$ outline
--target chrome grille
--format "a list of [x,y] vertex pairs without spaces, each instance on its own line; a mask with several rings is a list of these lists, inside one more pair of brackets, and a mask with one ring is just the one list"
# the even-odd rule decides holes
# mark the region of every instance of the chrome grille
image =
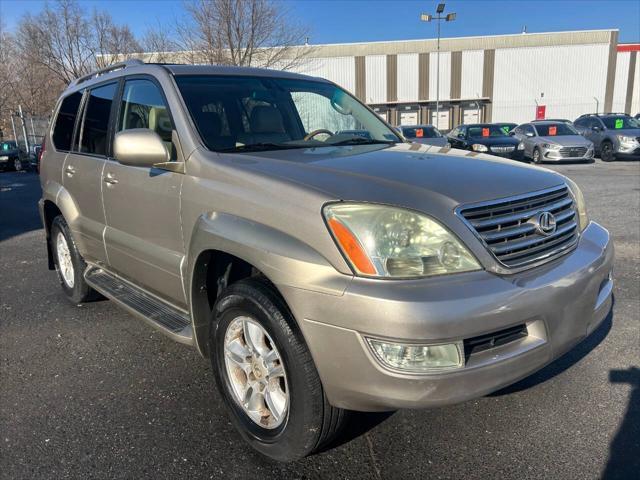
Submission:
[[514,151],[515,150],[515,146],[511,145],[498,145],[494,146],[491,146],[490,149],[492,152],[501,153],[509,153]]
[[578,157],[584,157],[587,151],[587,147],[564,147],[559,150],[560,155],[567,158]]
[[[514,197],[460,207],[457,211],[499,262],[510,268],[516,268],[550,259],[572,248],[577,242],[579,233],[573,199],[566,185]],[[555,231],[550,234],[544,234],[538,224],[538,216],[544,212],[552,213],[556,221]]]

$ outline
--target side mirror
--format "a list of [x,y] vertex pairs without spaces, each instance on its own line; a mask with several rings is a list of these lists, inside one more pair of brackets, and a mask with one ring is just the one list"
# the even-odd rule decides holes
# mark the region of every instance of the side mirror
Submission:
[[601,127],[597,126],[593,126],[592,128],[591,126],[592,131],[598,132],[602,130]]
[[466,138],[465,137],[464,133],[460,133],[456,136],[459,138],[462,139]]
[[530,137],[534,137],[534,133],[530,132],[526,132],[525,135],[525,136]]
[[114,140],[113,147],[114,158],[120,163],[124,165],[139,167],[146,167],[150,168],[156,164],[170,161],[170,156],[165,145],[159,135],[151,129],[142,128],[134,129],[126,130],[116,133]]

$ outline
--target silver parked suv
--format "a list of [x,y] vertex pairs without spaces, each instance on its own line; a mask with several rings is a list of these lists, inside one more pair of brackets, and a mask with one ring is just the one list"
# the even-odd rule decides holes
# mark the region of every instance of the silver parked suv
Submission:
[[[281,461],[296,459],[318,450],[339,435],[349,411],[384,411],[452,404],[485,395],[533,373],[577,344],[595,329],[611,310],[613,248],[607,230],[588,220],[583,197],[575,183],[558,174],[469,151],[442,149],[404,142],[377,115],[335,84],[321,79],[277,71],[207,66],[154,65],[126,62],[77,80],[62,94],[46,137],[41,164],[43,196],[39,206],[46,231],[50,268],[57,270],[62,289],[74,304],[102,294],[173,339],[193,346],[210,360],[218,387],[239,432],[257,451]],[[337,132],[368,131],[368,136]]]
[[640,159],[640,121],[626,114],[608,113],[604,114],[586,114],[579,117],[574,123],[577,130],[586,138],[594,143],[596,151],[602,160],[607,162],[619,159]]

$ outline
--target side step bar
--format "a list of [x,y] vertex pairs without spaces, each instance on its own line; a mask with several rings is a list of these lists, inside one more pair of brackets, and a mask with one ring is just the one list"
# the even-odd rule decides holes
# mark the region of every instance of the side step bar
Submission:
[[176,308],[122,279],[96,266],[89,266],[84,274],[85,279],[90,286],[108,298],[178,342],[193,345],[193,336],[191,320],[189,314]]

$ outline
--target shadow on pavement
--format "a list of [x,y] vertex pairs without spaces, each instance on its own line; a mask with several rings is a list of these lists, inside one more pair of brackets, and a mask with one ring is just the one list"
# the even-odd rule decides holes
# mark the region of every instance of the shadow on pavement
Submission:
[[599,345],[607,336],[612,327],[613,309],[613,304],[610,311],[600,326],[579,344],[544,368],[524,379],[514,384],[490,394],[489,396],[499,396],[506,395],[522,391],[543,383],[552,378],[564,372],[577,363]]
[[37,203],[41,196],[41,191],[38,174],[23,171],[21,172],[6,172],[0,174],[0,242],[27,232],[42,228],[38,210]]
[[630,384],[632,389],[627,409],[617,432],[610,446],[610,453],[608,462],[602,477],[605,480],[638,478],[640,470],[640,368],[634,366],[624,370],[611,370],[609,374],[610,383]]

